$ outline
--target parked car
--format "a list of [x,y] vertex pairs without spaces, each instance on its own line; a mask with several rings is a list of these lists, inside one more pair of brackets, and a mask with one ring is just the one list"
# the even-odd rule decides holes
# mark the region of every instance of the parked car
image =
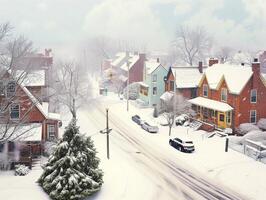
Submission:
[[177,116],[175,120],[177,127],[178,125],[183,126],[181,125],[185,124],[185,122],[187,122],[186,125],[188,124],[189,116],[186,114],[181,114],[183,115],[179,115],[178,118]]
[[157,133],[159,130],[158,126],[154,126],[149,124],[150,123],[144,122],[141,126],[143,129],[151,133]]
[[184,138],[178,137],[180,138],[175,137],[177,138],[169,139],[169,144],[173,147],[182,152],[193,152],[195,149],[193,142],[189,139],[188,138]]
[[143,119],[142,121],[139,115],[134,115],[133,117],[132,115],[132,120],[139,125],[141,125],[143,123]]

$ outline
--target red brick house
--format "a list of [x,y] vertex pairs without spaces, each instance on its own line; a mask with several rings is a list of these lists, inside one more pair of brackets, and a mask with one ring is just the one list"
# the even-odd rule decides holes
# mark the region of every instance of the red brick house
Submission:
[[[49,107],[49,103],[41,101],[40,95],[43,87],[45,87],[45,82],[40,80],[41,77],[37,77],[38,83],[42,83],[40,84],[34,85],[34,81],[29,73],[21,80],[17,79],[18,74],[21,74],[21,71],[15,75],[11,75],[10,73],[6,73],[2,78],[0,82],[1,90],[0,101],[2,109],[3,107],[0,118],[1,125],[8,124],[7,128],[18,127],[23,126],[25,130],[25,126],[30,126],[33,124],[37,125],[37,124],[41,125],[41,133],[36,133],[40,136],[38,141],[43,141],[50,140],[58,138],[58,127],[60,123],[60,115],[55,113],[51,113],[48,111]],[[17,78],[11,78],[15,76]]]
[[199,65],[195,67],[189,67],[191,66],[183,67],[171,67],[169,68],[167,76],[165,78],[165,91],[168,92],[173,92],[175,88],[175,82],[176,84],[176,92],[182,94],[185,98],[189,99],[197,97],[198,90],[198,86],[204,71],[205,71],[206,67],[207,66],[203,66],[202,62],[199,62]]
[[262,74],[260,70],[260,64],[257,59],[255,59],[251,66],[220,64],[215,64],[207,69],[206,70],[199,84],[198,97],[189,100],[192,104],[197,113],[197,118],[202,121],[205,121],[214,125],[219,128],[230,128],[235,129],[242,123],[256,123],[261,118],[266,118],[266,87],[265,74]]

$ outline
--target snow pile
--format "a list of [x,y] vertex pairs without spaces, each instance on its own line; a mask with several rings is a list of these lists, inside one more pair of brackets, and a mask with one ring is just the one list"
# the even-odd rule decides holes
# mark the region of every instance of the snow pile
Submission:
[[258,122],[257,124],[260,129],[265,130],[266,130],[266,118],[261,118]]
[[74,200],[84,199],[86,197],[94,193],[100,189],[103,182],[102,178],[103,174],[102,170],[98,169],[98,167],[100,160],[96,156],[96,150],[92,141],[90,138],[80,134],[79,129],[76,125],[76,121],[77,120],[73,119],[66,129],[62,139],[61,139],[56,148],[50,157],[49,156],[48,162],[44,167],[44,171],[38,181],[41,186],[49,195],[52,199],[59,200],[71,199]]
[[28,174],[30,170],[27,166],[23,165],[16,165],[15,168],[15,176],[24,176]]
[[242,123],[244,124],[239,124],[241,125],[237,128],[237,132],[241,135],[244,135],[251,131],[256,130],[260,130],[256,125],[249,123]]
[[244,143],[247,139],[251,140],[256,141],[266,140],[266,132],[263,132],[259,130],[254,130],[247,133],[247,134],[242,137],[242,139],[241,143],[244,144]]

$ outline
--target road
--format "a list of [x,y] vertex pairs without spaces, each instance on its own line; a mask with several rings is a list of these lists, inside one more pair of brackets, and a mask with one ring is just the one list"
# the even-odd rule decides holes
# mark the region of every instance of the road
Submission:
[[[198,173],[183,166],[180,162],[176,162],[176,159],[159,148],[148,139],[149,135],[147,133],[145,138],[142,137],[143,130],[135,127],[133,121],[131,126],[123,120],[123,116],[119,115],[120,114],[110,108],[109,115],[110,113],[109,124],[113,131],[111,135],[111,147],[115,146],[128,154],[135,168],[143,172],[156,188],[156,191],[153,195],[152,199],[161,200],[193,199],[200,200],[198,199],[221,200],[244,200],[245,198],[233,191],[219,184],[219,185],[212,180],[210,180]],[[87,108],[89,110],[88,117],[91,122],[100,129],[104,127],[106,123],[105,118],[105,110],[100,101],[94,101],[89,104]],[[136,149],[135,153],[129,153],[129,149]]]

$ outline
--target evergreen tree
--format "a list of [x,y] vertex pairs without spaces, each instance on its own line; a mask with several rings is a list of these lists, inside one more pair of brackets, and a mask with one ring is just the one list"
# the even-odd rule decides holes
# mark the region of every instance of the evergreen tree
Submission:
[[49,158],[47,164],[45,164],[43,173],[38,181],[40,185],[49,195],[52,199],[57,200],[76,200],[83,199],[86,197],[99,190],[103,182],[102,178],[104,173],[98,167],[100,160],[96,156],[96,150],[94,146],[93,142],[90,137],[86,137],[79,132],[79,127],[76,126],[76,120],[74,117],[67,127],[64,134],[62,139],[58,142],[57,146],[52,154]]

